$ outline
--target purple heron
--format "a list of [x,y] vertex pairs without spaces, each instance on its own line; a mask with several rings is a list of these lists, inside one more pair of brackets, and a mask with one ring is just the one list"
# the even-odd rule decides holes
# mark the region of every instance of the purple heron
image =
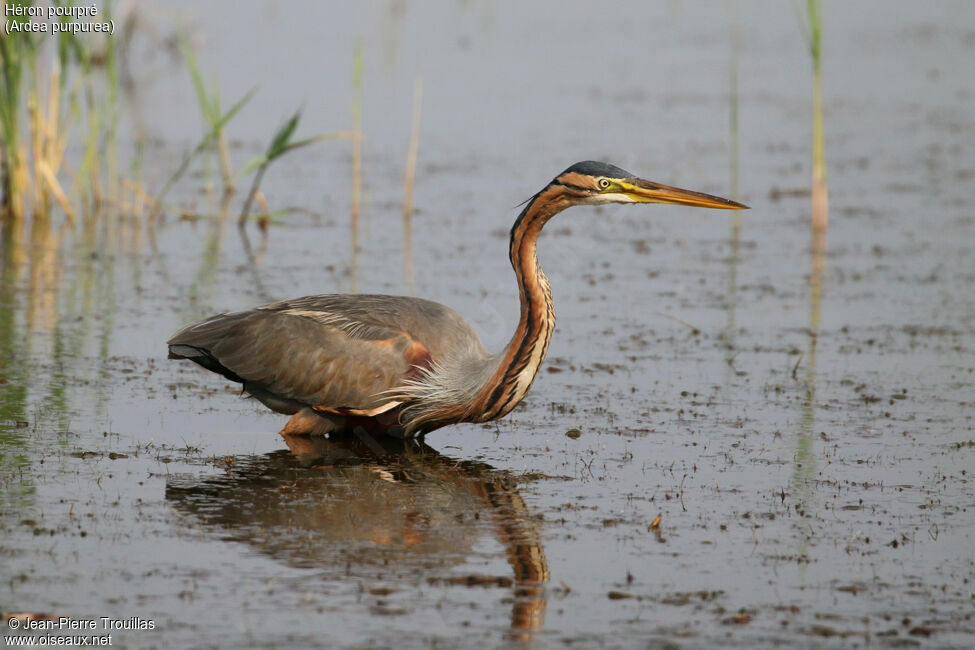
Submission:
[[271,303],[240,312],[220,314],[181,329],[168,341],[169,357],[187,359],[243,385],[243,390],[276,412],[292,415],[281,434],[322,434],[363,430],[401,437],[413,437],[453,423],[490,421],[508,414],[525,396],[544,358],[556,320],[550,286],[537,261],[536,246],[541,229],[554,215],[571,206],[613,203],[657,203],[737,210],[748,207],[727,199],[643,180],[613,165],[588,160],[568,167],[529,200],[511,228],[509,254],[520,290],[521,309],[519,323],[508,345],[498,354],[488,353],[471,327],[455,311],[436,302],[411,297],[363,294],[310,296]]

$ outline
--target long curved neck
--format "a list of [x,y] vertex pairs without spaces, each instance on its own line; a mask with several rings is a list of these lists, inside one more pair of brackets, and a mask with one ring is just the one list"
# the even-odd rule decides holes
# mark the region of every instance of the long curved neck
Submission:
[[512,338],[500,356],[500,364],[488,384],[479,410],[484,421],[503,416],[512,410],[521,400],[531,385],[545,356],[555,324],[555,314],[550,285],[539,265],[537,257],[537,240],[544,225],[553,216],[570,205],[560,187],[553,184],[541,191],[531,200],[512,227],[509,254],[519,286],[521,309],[519,323]]

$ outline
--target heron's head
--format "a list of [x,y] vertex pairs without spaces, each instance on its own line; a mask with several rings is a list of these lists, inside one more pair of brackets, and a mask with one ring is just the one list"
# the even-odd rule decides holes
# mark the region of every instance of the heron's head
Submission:
[[556,177],[551,184],[562,188],[566,199],[573,205],[616,203],[660,203],[724,209],[748,209],[744,204],[707,194],[673,187],[645,180],[611,164],[593,161],[584,161],[572,165]]

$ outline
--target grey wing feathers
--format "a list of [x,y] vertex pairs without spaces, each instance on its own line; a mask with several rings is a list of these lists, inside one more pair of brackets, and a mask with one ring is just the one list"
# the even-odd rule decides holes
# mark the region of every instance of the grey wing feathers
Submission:
[[273,303],[243,312],[219,315],[180,330],[169,341],[170,355],[189,359],[232,380],[243,382],[246,389],[276,411],[291,412],[304,405],[373,410],[387,401],[382,392],[402,385],[418,359],[429,361],[449,352],[456,339],[480,344],[470,327],[454,312],[434,302],[405,297],[356,295],[321,295]]
[[371,294],[325,294],[281,301],[260,306],[255,309],[301,315],[339,329],[356,338],[373,339],[387,338],[389,331],[403,332],[427,347],[436,359],[442,358],[454,349],[472,345],[483,350],[477,335],[461,316],[451,309],[441,304],[420,298]]

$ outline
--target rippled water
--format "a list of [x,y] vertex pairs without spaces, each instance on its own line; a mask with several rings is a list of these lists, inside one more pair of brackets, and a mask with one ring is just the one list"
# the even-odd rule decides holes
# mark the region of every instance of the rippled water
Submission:
[[[150,134],[146,174],[161,184],[202,129],[187,73],[165,53],[167,25],[184,24],[227,103],[260,83],[260,92],[229,128],[237,167],[261,151],[277,124],[302,105],[304,134],[348,128],[355,41],[363,45],[364,192],[357,266],[350,268],[350,147],[342,140],[299,151],[271,167],[263,187],[272,209],[293,208],[262,236],[251,229],[252,264],[230,220],[169,218],[156,224],[115,213],[72,229],[41,221],[3,230],[0,251],[0,583],[10,586],[3,611],[152,619],[156,629],[118,632],[125,647],[369,646],[800,647],[970,647],[973,641],[973,387],[975,316],[972,184],[974,12],[968,3],[825,3],[824,80],[831,221],[827,254],[817,259],[809,253],[811,58],[795,11],[788,5],[663,2],[609,7],[586,3],[392,3],[140,4],[147,25],[128,62],[137,82],[124,117]],[[505,344],[517,319],[516,288],[506,256],[507,232],[521,202],[576,159],[606,159],[649,179],[732,196],[731,68],[739,78],[738,197],[753,207],[736,224],[728,214],[665,206],[575,208],[548,225],[540,256],[554,288],[559,321],[546,364],[524,403],[505,420],[438,430],[419,446],[351,440],[281,440],[282,417],[267,412],[215,375],[165,358],[165,338],[193,318],[284,297],[345,290],[406,293],[400,212],[414,79],[422,75],[424,96],[413,227],[414,293],[457,308],[493,350]],[[170,200],[195,212],[216,213],[197,176],[180,182]]]

